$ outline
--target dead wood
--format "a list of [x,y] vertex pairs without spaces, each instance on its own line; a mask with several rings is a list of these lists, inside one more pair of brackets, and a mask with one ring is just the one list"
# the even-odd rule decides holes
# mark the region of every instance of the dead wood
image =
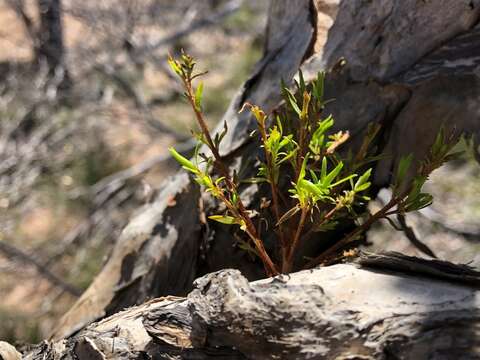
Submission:
[[[26,359],[288,359],[478,359],[480,355],[479,330],[480,326],[478,287],[480,283],[480,274],[466,267],[438,261],[421,260],[396,254],[362,255],[358,262],[362,265],[341,264],[248,283],[238,270],[225,270],[207,275],[195,281],[194,288],[186,298],[170,297],[158,298],[128,309],[89,326],[71,338],[40,344],[25,354]],[[375,267],[375,271],[362,266]]]

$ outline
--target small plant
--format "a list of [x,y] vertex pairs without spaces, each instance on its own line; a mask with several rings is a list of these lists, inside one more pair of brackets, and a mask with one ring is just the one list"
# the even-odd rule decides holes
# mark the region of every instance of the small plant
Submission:
[[202,107],[203,84],[193,85],[194,80],[204,74],[194,72],[195,60],[183,52],[179,60],[169,58],[170,67],[180,78],[185,89],[185,97],[191,105],[200,129],[195,135],[198,141],[192,161],[170,148],[171,154],[188,172],[192,173],[197,183],[225,205],[226,213],[208,217],[220,223],[239,226],[247,235],[251,244],[245,247],[254,251],[261,260],[268,276],[291,272],[294,268],[299,245],[314,233],[336,229],[340,219],[348,217],[360,223],[356,228],[314,259],[304,259],[300,267],[313,267],[330,259],[357,239],[375,222],[395,214],[402,214],[423,208],[431,204],[433,197],[420,191],[430,173],[449,158],[449,152],[456,142],[453,137],[446,137],[443,131],[439,134],[429,156],[420,167],[412,181],[405,181],[412,162],[412,156],[402,158],[396,172],[392,198],[383,208],[373,214],[365,213],[371,183],[372,169],[367,165],[379,158],[369,156],[371,145],[379,130],[379,126],[370,126],[363,142],[355,156],[350,153],[342,158],[337,151],[349,138],[349,132],[332,132],[334,121],[331,115],[323,116],[323,111],[327,102],[324,98],[324,73],[319,73],[317,79],[306,85],[301,72],[294,93],[284,85],[282,89],[285,102],[285,113],[269,116],[256,105],[245,104],[256,119],[257,129],[251,136],[257,136],[262,153],[257,176],[249,181],[268,184],[270,197],[261,203],[261,208],[270,210],[277,241],[276,251],[268,253],[263,242],[259,224],[270,220],[259,216],[259,209],[248,209],[242,201],[239,190],[240,181],[235,173],[231,173],[220,157],[219,146],[228,129],[225,124],[223,132],[212,136],[206,124]]

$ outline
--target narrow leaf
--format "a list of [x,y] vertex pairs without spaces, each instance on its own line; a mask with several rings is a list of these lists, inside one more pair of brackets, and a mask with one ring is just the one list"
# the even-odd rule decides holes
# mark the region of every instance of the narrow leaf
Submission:
[[354,191],[358,192],[361,191],[366,190],[370,185],[369,181],[367,187],[364,187],[371,175],[372,169],[370,168],[361,176],[360,177],[355,184],[354,189]]
[[223,215],[211,215],[213,216],[209,216],[209,219],[216,221],[220,223],[230,225],[235,224],[237,223],[235,218],[231,216]]
[[183,166],[186,170],[190,171],[193,173],[198,173],[199,171],[198,170],[192,162],[178,153],[173,147],[171,147],[168,149],[170,153],[179,164]]
[[300,207],[299,206],[295,206],[289,210],[281,217],[276,225],[277,226],[283,223],[293,216],[299,211],[300,211]]
[[203,92],[203,82],[200,82],[196,89],[195,96],[195,106],[200,112],[201,108]]
[[323,181],[323,185],[326,186],[330,186],[330,185],[332,182],[338,175],[342,169],[343,167],[343,162],[340,162],[325,178]]
[[396,179],[397,186],[400,185],[403,181],[409,168],[410,168],[413,158],[413,154],[409,154],[408,156],[404,156],[400,159],[397,170]]

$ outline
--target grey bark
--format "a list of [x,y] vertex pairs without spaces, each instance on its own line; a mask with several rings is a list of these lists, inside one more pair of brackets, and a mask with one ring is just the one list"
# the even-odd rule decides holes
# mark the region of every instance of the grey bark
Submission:
[[[245,101],[260,105],[269,113],[279,104],[279,83],[282,78],[289,82],[302,65],[306,75],[311,76],[320,70],[328,69],[326,95],[337,100],[326,110],[334,114],[337,128],[351,131],[353,148],[369,123],[375,121],[384,125],[384,134],[378,150],[394,155],[378,164],[376,182],[378,186],[388,184],[397,160],[406,153],[413,152],[416,159],[423,159],[441,126],[467,132],[478,138],[479,122],[478,118],[479,84],[475,62],[470,57],[478,52],[476,42],[476,24],[480,15],[480,1],[458,0],[380,0],[370,1],[354,0],[342,1],[337,8],[337,1],[273,0],[270,7],[265,54],[252,75],[232,102],[224,117],[229,126],[229,134],[223,143],[222,151],[227,163],[251,169],[256,149],[249,142],[248,131],[254,125],[251,116],[237,113]],[[208,272],[230,267],[238,268],[248,279],[262,278],[262,267],[249,261],[243,253],[232,246],[232,235],[225,227],[203,223],[203,210],[211,211],[187,176],[182,173],[165,182],[157,199],[140,210],[125,229],[106,265],[89,288],[59,323],[52,335],[53,339],[60,339],[73,334],[90,323],[132,305],[139,304],[152,297],[167,295],[184,295],[191,290],[193,279]],[[257,201],[255,188],[248,188],[243,194],[247,203]],[[340,57],[346,58],[346,66],[337,66]],[[376,285],[370,291],[384,293],[384,289]],[[326,36],[326,25],[335,21]],[[311,254],[320,249],[311,248],[304,250]],[[356,340],[350,343],[352,347],[358,346]],[[352,320],[346,311],[346,322]],[[337,301],[344,301],[342,297],[338,294]],[[348,272],[348,268],[336,268]],[[295,295],[302,296],[302,290]]]
[[207,275],[195,281],[193,291],[185,298],[167,297],[151,300],[139,306],[130,308],[89,326],[74,336],[67,339],[42,343],[23,355],[25,359],[254,359],[474,359],[480,358],[479,273],[468,268],[438,261],[428,261],[391,254],[378,256],[363,255],[357,262],[361,265],[342,264],[249,283],[238,270],[225,270]]

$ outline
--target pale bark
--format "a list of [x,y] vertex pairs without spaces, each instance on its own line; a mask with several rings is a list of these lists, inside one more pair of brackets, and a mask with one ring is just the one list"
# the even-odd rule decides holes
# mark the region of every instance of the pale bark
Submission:
[[[363,266],[344,264],[249,283],[237,270],[225,270],[207,275],[195,281],[194,289],[186,298],[170,297],[158,298],[128,309],[89,326],[71,338],[41,344],[27,354],[24,359],[292,359],[476,359],[480,357],[479,273],[466,268],[436,261],[424,261],[393,254],[380,256],[362,256],[359,261]],[[368,269],[364,266],[388,268],[392,271]]]

